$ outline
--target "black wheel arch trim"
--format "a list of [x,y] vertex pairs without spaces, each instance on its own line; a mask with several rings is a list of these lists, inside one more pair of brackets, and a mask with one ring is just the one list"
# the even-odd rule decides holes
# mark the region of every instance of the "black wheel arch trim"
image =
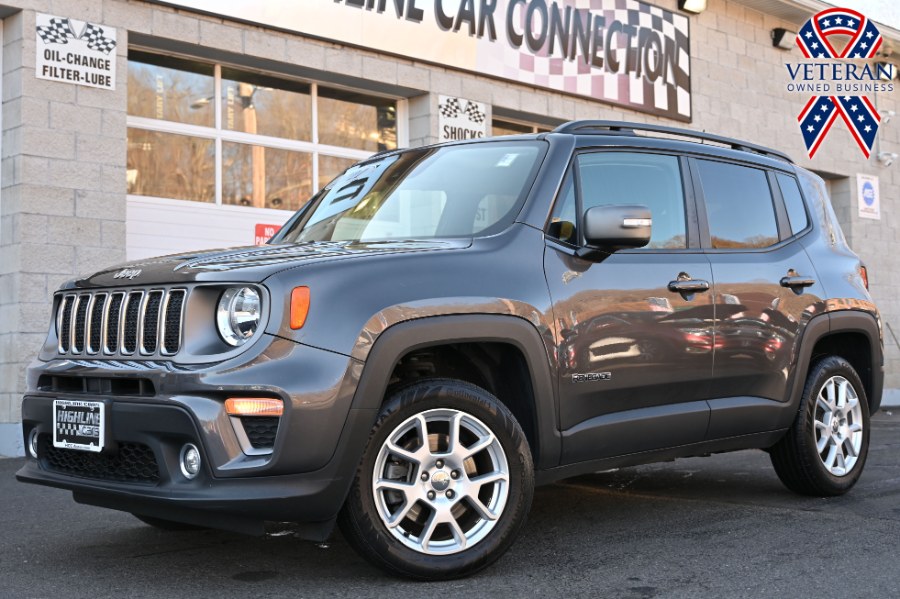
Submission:
[[405,321],[392,326],[379,335],[367,357],[351,408],[377,411],[384,399],[394,367],[403,356],[413,350],[450,343],[477,342],[508,343],[517,348],[524,357],[530,376],[535,405],[535,432],[538,447],[532,449],[537,469],[558,466],[561,453],[561,439],[557,423],[556,379],[547,350],[538,331],[532,323],[518,316],[479,314],[437,316]]
[[868,374],[870,390],[867,394],[870,414],[877,412],[881,403],[884,379],[882,338],[876,316],[869,312],[857,310],[840,310],[825,313],[811,319],[804,329],[799,346],[799,353],[794,370],[793,379],[789,387],[789,394],[786,399],[793,407],[799,408],[799,403],[813,356],[813,349],[820,340],[829,336],[842,333],[858,333],[864,335],[869,343],[872,362],[871,373],[859,373],[865,384],[865,379]]

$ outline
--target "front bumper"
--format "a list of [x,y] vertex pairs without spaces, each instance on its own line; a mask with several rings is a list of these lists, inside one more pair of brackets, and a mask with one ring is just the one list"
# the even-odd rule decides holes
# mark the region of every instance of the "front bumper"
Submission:
[[[35,430],[39,436],[38,459],[29,457],[16,478],[21,481],[71,490],[77,501],[154,517],[251,533],[261,532],[265,521],[324,523],[305,536],[319,538],[326,534],[346,495],[375,417],[374,411],[349,409],[361,365],[346,357],[272,337],[257,350],[239,359],[201,369],[180,372],[150,364],[112,365],[64,360],[37,363],[29,372],[29,392],[22,404],[24,440]],[[222,404],[228,395],[264,393],[283,398],[286,408],[270,455],[246,455]],[[52,448],[52,408],[54,399],[102,400],[107,406],[108,447],[100,454]],[[37,384],[49,374],[105,381],[140,377],[153,392],[150,396],[132,397],[111,394],[122,384],[85,384],[85,392],[50,390]],[[202,456],[202,472],[191,481],[181,473],[180,452],[185,443],[197,444]]]
[[[351,410],[340,451],[326,467],[314,472],[288,475],[221,479],[213,476],[204,459],[202,471],[194,480],[188,480],[180,475],[178,460],[180,444],[197,439],[198,435],[187,413],[177,408],[136,406],[132,404],[114,404],[112,414],[118,442],[146,442],[156,457],[159,468],[159,479],[155,482],[127,482],[91,478],[55,471],[42,450],[37,460],[30,457],[15,476],[20,481],[71,490],[77,502],[176,521],[252,534],[262,534],[265,521],[308,523],[312,526],[300,527],[301,535],[314,540],[325,539],[348,491],[362,447],[358,440],[366,438],[365,432],[370,429],[374,413],[368,410]],[[29,422],[51,409],[48,404],[27,398],[22,416]]]

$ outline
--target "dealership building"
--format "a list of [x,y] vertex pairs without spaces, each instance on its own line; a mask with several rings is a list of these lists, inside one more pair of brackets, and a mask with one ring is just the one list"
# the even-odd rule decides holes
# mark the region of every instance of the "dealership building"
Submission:
[[[815,0],[566,0],[307,0],[301,2],[197,0],[165,2],[113,0],[14,0],[0,6],[2,57],[2,170],[0,174],[0,455],[22,455],[20,403],[25,389],[25,369],[43,342],[51,319],[51,295],[62,282],[123,261],[182,251],[262,243],[315,192],[351,164],[378,151],[458,139],[546,131],[573,119],[627,120],[706,131],[777,148],[824,178],[848,242],[868,266],[870,289],[884,316],[886,397],[900,400],[900,149],[900,109],[892,65],[900,48],[900,30],[873,22],[883,41],[871,59],[836,61],[842,68],[805,77],[807,59],[794,40],[809,18],[831,5]],[[874,145],[866,148],[848,122],[838,119],[810,155],[797,119],[814,95],[840,95],[837,85],[847,85],[881,117]],[[835,87],[825,90],[799,86],[826,81]]]

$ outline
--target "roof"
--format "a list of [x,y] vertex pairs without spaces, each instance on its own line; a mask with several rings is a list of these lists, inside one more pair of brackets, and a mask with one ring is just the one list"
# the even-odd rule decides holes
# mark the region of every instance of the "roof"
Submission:
[[789,163],[793,162],[788,155],[780,151],[749,142],[714,134],[687,129],[644,123],[621,121],[595,120],[581,120],[568,122],[554,129],[553,133],[588,135],[592,134],[599,135],[636,136],[636,131],[662,134],[666,136],[674,136],[686,138],[691,141],[708,142],[723,145],[737,151],[749,152],[783,160]]

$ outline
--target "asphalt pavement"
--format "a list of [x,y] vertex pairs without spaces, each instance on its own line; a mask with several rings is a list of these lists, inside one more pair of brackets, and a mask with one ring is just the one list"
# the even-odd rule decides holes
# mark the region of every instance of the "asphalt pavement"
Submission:
[[110,598],[355,597],[603,597],[626,598],[680,597],[842,597],[900,597],[900,410],[893,408],[874,417],[869,459],[859,484],[846,496],[828,499],[794,496],[779,483],[764,452],[748,451],[593,474],[538,489],[526,529],[510,551],[493,567],[469,579],[440,583],[414,583],[386,576],[357,556],[337,531],[326,547],[299,540],[289,533],[258,538],[214,531],[162,532],[145,525],[128,514],[75,504],[68,492],[18,483],[13,479],[22,459],[0,460],[0,597],[90,599]]

